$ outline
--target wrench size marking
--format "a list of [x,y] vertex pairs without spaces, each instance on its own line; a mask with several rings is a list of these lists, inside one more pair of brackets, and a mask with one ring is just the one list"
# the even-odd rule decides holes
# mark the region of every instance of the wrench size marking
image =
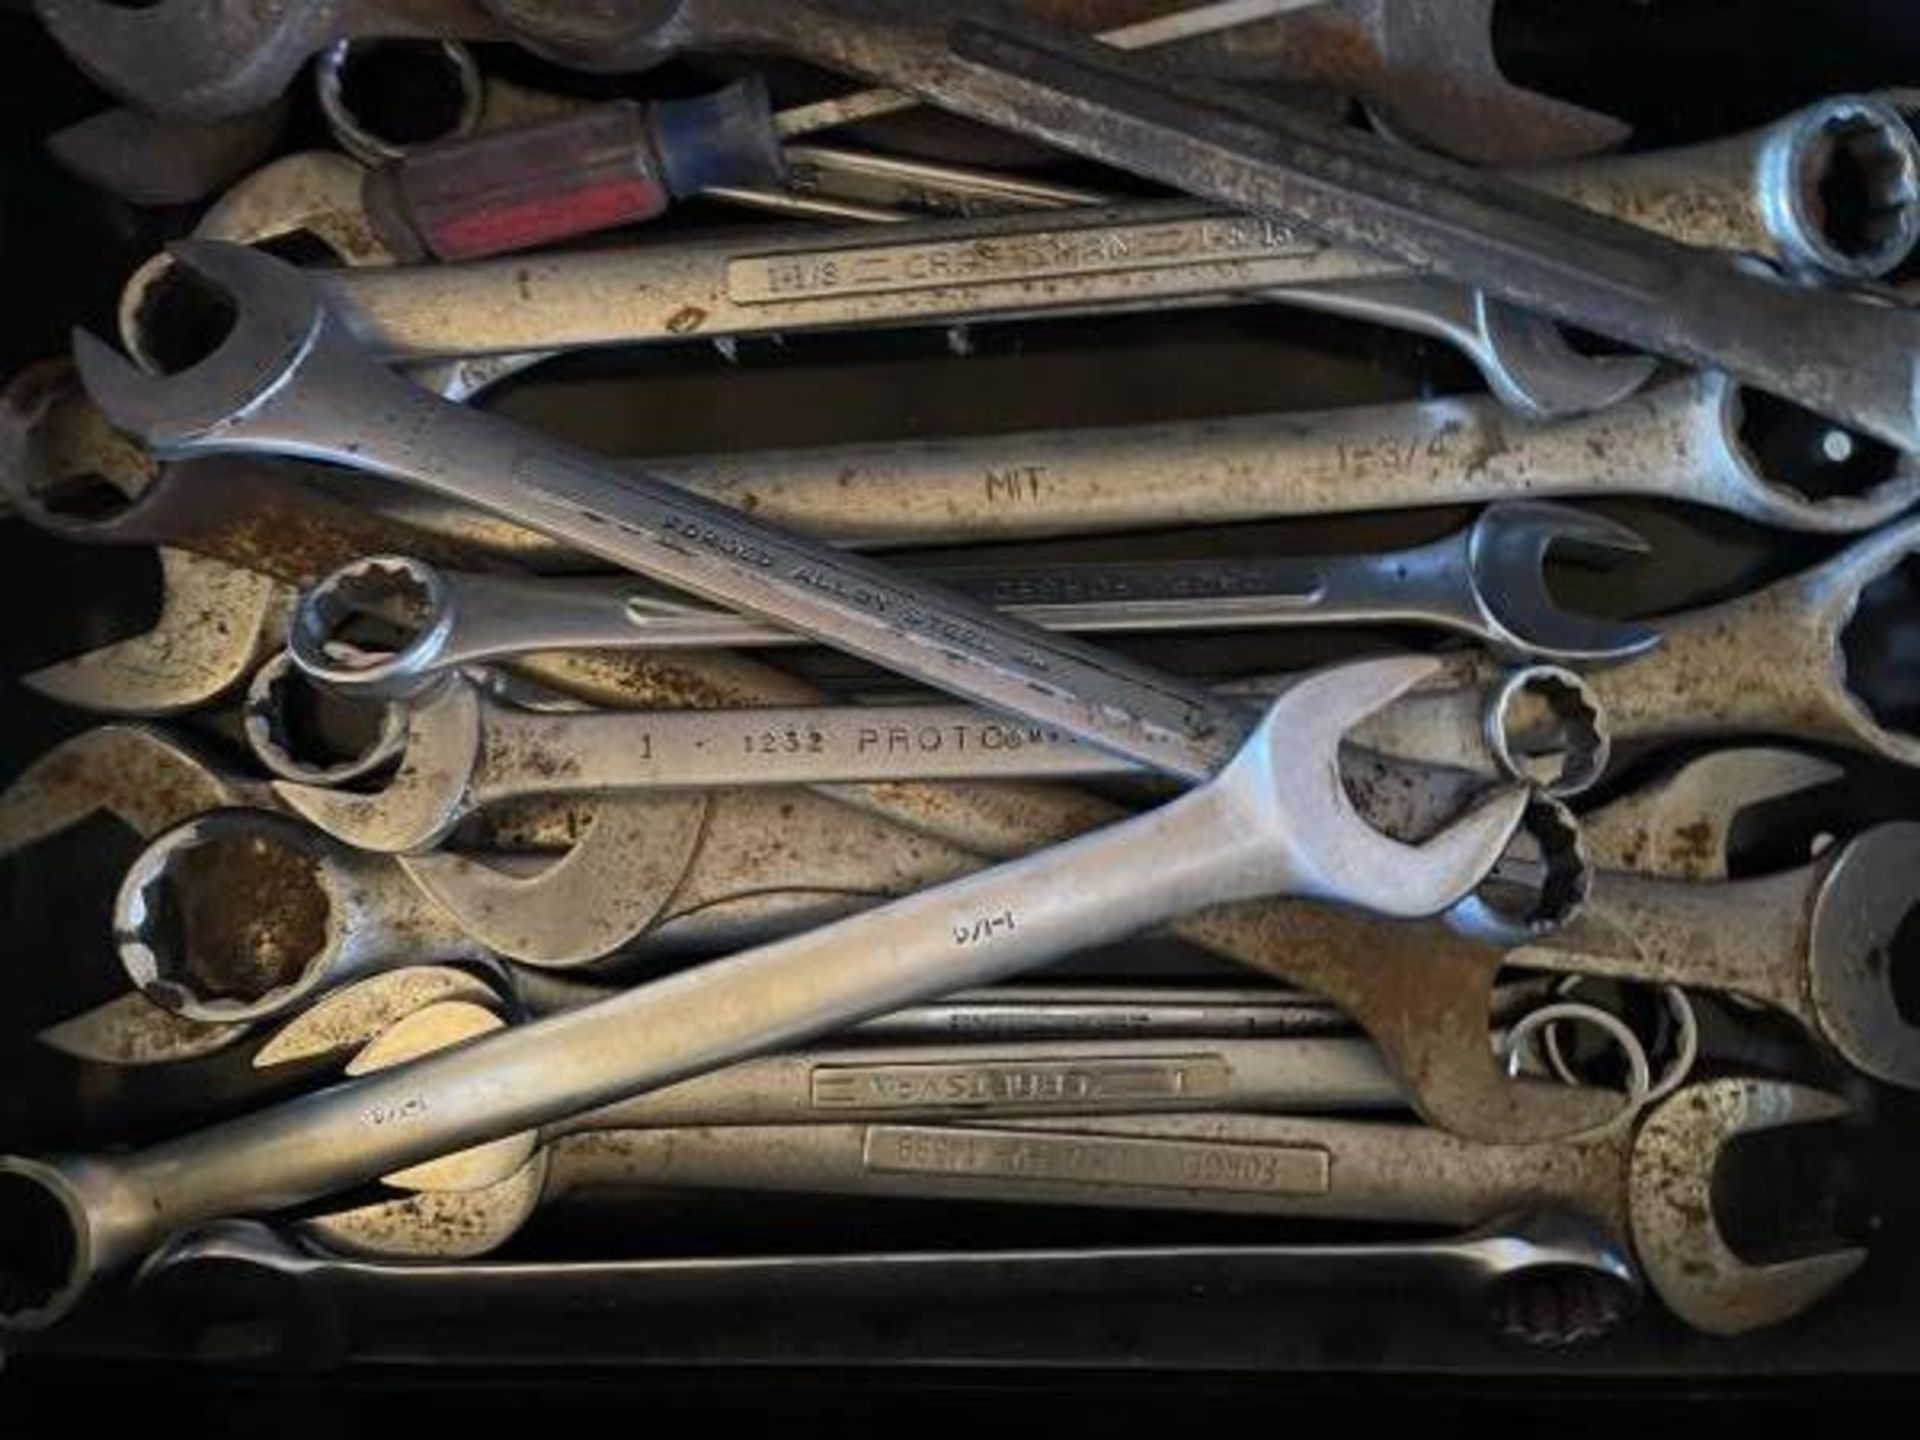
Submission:
[[1019,928],[1014,910],[1008,909],[993,914],[980,916],[968,923],[955,925],[953,931],[955,947],[965,948],[987,944],[999,936],[1010,934]]
[[1229,1082],[1228,1067],[1212,1056],[1172,1056],[1161,1059],[1058,1062],[990,1062],[970,1064],[890,1064],[821,1066],[811,1074],[811,1104],[821,1110],[935,1107],[962,1109],[996,1104],[1073,1105],[1109,1101],[1199,1097],[1223,1094]]
[[1319,1146],[1253,1146],[1241,1144],[1151,1140],[980,1130],[945,1130],[929,1127],[875,1126],[866,1134],[865,1159],[869,1171],[967,1175],[985,1178],[1137,1187],[1322,1195],[1331,1192],[1330,1154]]
[[821,296],[882,293],[1009,280],[1112,274],[1145,269],[1315,254],[1324,248],[1278,222],[1242,216],[1209,216],[1191,220],[1154,224],[1089,226],[1032,234],[936,243],[877,245],[740,257],[726,266],[727,292],[735,303],[762,304]]
[[984,478],[984,492],[987,501],[1014,503],[1039,499],[1048,471],[1045,465],[1021,465],[999,469],[987,469]]

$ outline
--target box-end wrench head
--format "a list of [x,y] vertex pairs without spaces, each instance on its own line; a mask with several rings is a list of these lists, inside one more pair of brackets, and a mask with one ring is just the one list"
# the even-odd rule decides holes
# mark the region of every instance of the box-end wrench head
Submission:
[[1734,829],[1749,813],[1771,802],[1819,789],[1843,778],[1844,769],[1816,756],[1793,750],[1746,748],[1714,751],[1690,760],[1660,781],[1613,800],[1581,817],[1584,848],[1595,867],[1694,881],[1728,880]]
[[101,86],[145,110],[173,116],[215,118],[260,108],[280,98],[307,59],[336,39],[375,35],[486,39],[498,37],[498,28],[481,7],[466,0],[305,0],[301,3],[238,3],[234,0],[166,0],[135,8],[99,0],[36,0],[41,22],[74,62]]
[[[284,1015],[349,975],[423,961],[496,956],[559,969],[602,958],[640,934],[673,896],[701,839],[707,798],[688,794],[596,807],[590,827],[573,848],[529,877],[498,871],[467,857],[437,856],[424,867],[427,876],[459,893],[460,914],[444,909],[407,868],[349,850],[293,819],[253,810],[223,810],[196,818],[159,835],[132,864],[115,900],[114,926],[120,960],[139,993],[176,1015],[207,1023],[249,1022]],[[565,912],[583,892],[600,896],[617,884],[617,900],[600,899],[583,917]],[[253,877],[253,889],[234,892],[226,875],[241,868]]]

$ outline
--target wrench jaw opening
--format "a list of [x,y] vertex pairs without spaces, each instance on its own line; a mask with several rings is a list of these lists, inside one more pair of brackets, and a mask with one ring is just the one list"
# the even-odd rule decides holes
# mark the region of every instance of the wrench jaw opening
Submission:
[[1562,505],[1540,502],[1509,502],[1485,509],[1467,537],[1468,582],[1489,634],[1500,637],[1497,648],[1517,658],[1538,658],[1570,664],[1625,660],[1655,647],[1661,636],[1652,626],[1582,616],[1563,609],[1547,586],[1546,566],[1555,557],[1587,565],[1611,565],[1626,557],[1646,555],[1651,548],[1639,534],[1623,524]]
[[1736,1335],[1787,1320],[1821,1300],[1864,1263],[1866,1251],[1842,1247],[1786,1261],[1754,1264],[1742,1259],[1727,1243],[1716,1222],[1713,1191],[1717,1163],[1726,1144],[1741,1135],[1841,1118],[1848,1113],[1845,1101],[1818,1091],[1779,1081],[1727,1079],[1686,1087],[1648,1113],[1632,1143],[1627,1190],[1635,1252],[1652,1288],[1669,1309],[1692,1327],[1714,1335]]
[[446,910],[476,942],[500,956],[545,968],[566,968],[604,958],[641,938],[660,920],[693,865],[705,835],[711,796],[698,792],[600,800],[592,806],[588,829],[564,856],[529,874],[505,870],[469,857],[442,851],[396,857],[401,868],[421,891]]
[[1909,260],[1920,241],[1920,142],[1897,109],[1881,100],[1862,96],[1839,96],[1817,104],[1778,129],[1760,153],[1756,188],[1767,224],[1790,268],[1843,281],[1869,281],[1893,273]]
[[1803,579],[1804,594],[1829,667],[1822,686],[1838,742],[1910,767],[1920,767],[1920,712],[1906,676],[1902,639],[1911,622],[1908,606],[1920,577],[1920,520],[1913,520],[1872,535]]
[[410,733],[406,708],[400,704],[343,699],[310,684],[287,650],[280,650],[259,666],[250,682],[242,712],[243,735],[253,755],[269,773],[296,784],[333,787],[358,783],[392,768],[406,752]]
[[[292,594],[276,580],[216,560],[163,546],[158,551],[162,580],[161,610],[151,629],[22,675],[22,683],[42,696],[98,714],[156,718],[182,713],[218,700],[239,686],[264,653],[280,643]],[[209,615],[221,617],[217,626],[206,623]]]
[[1879,826],[1849,842],[1833,860],[1812,908],[1808,996],[1812,1015],[1822,1036],[1853,1067],[1887,1084],[1920,1090],[1920,1031],[1910,997],[1920,979],[1920,893],[1916,893],[1916,876],[1920,876],[1920,824],[1907,822]]
[[1617,799],[1580,817],[1584,841],[1593,863],[1600,868],[1699,882],[1730,879],[1734,829],[1748,813],[1777,801],[1815,792],[1844,778],[1844,769],[1803,751],[1781,749],[1743,748],[1714,750],[1690,760],[1658,783]]
[[339,568],[308,589],[298,603],[289,632],[289,650],[296,665],[317,683],[332,688],[396,699],[412,699],[436,683],[455,624],[455,598],[441,572],[407,556],[374,556]]
[[1519,825],[1527,799],[1524,789],[1506,787],[1423,845],[1408,846],[1381,833],[1363,820],[1346,791],[1340,759],[1342,738],[1357,723],[1440,672],[1439,663],[1422,657],[1400,657],[1337,667],[1308,676],[1282,695],[1215,784],[1249,797],[1264,810],[1252,822],[1274,841],[1266,867],[1271,883],[1249,888],[1249,898],[1279,892],[1361,907],[1388,918],[1415,919],[1437,915],[1460,901],[1486,878]]
[[[1768,523],[1815,533],[1861,533],[1889,523],[1920,501],[1920,467],[1911,456],[1875,438],[1855,432],[1810,411],[1717,374],[1707,374],[1696,381],[1707,390],[1704,413],[1713,432],[1705,438],[1718,456],[1729,508]],[[1915,410],[1920,414],[1920,391],[1915,391]]]
[[311,51],[314,33],[329,26],[331,4],[226,4],[211,0],[161,0],[161,4],[133,7],[105,0],[39,0],[35,8],[43,24],[69,57],[95,82],[138,108],[175,117],[216,119],[269,105],[284,92]]
[[[231,244],[188,240],[170,248],[174,271],[168,283],[182,286],[182,309],[191,312],[193,335],[179,337],[185,362],[164,375],[147,373],[88,332],[73,332],[74,361],[86,389],[115,426],[142,439],[156,455],[166,458],[229,448],[258,449],[244,440],[236,446],[223,442],[223,431],[272,400],[304,363],[320,360],[315,351],[327,329],[326,306],[312,285],[286,283],[292,268],[264,254]],[[211,336],[224,323],[224,334]]]
[[120,960],[135,988],[154,1004],[187,1018],[217,1023],[247,1022],[283,1013],[342,975],[367,929],[367,906],[315,837],[281,817],[254,811],[222,810],[197,818],[160,836],[133,863],[114,901],[114,931]]
[[1476,342],[1469,351],[1479,360],[1481,372],[1497,398],[1523,416],[1545,420],[1606,410],[1640,392],[1661,368],[1658,359],[1640,355],[1587,355],[1575,349],[1565,333],[1552,320],[1476,291],[1473,295],[1473,317]]
[[358,848],[392,854],[425,852],[441,843],[470,808],[470,785],[482,761],[486,737],[480,691],[463,677],[455,674],[406,711],[406,743],[396,770],[377,792],[364,793],[287,780],[274,780],[273,791],[287,807],[333,837]]

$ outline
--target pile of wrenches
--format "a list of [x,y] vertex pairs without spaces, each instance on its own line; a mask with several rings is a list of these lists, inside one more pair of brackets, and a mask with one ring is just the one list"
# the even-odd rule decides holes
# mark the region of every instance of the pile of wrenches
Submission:
[[[1782,1256],[1721,1228],[1719,1160],[1745,1134],[1871,1116],[1878,1086],[1920,1089],[1920,1045],[1899,973],[1920,893],[1920,824],[1898,800],[1920,748],[1902,668],[1920,538],[1920,91],[1836,95],[1743,135],[1640,150],[1621,121],[1515,85],[1494,60],[1490,0],[1245,0],[1113,6],[1129,22],[1091,39],[1052,25],[1044,0],[629,0],[586,7],[508,0],[249,7],[38,0],[40,20],[83,71],[126,103],[47,139],[59,164],[129,203],[202,207],[120,293],[118,346],[89,333],[6,389],[0,487],[18,518],[59,540],[154,550],[165,594],[153,628],[23,677],[88,724],[17,771],[0,800],[0,853],[27,867],[45,843],[104,813],[139,837],[102,935],[127,983],[35,1036],[117,1097],[93,1144],[0,1158],[0,1324],[22,1337],[64,1319],[100,1279],[166,1322],[248,1273],[349,1358],[462,1309],[531,1336],[580,1309],[667,1310],[777,1292],[833,1307],[861,1283],[913,1298],[1423,1291],[1465,1299],[1511,1339],[1560,1346],[1670,1319],[1731,1336],[1800,1316],[1866,1260],[1840,1238]],[[1485,384],[1468,394],[1212,418],[612,460],[502,415],[491,388],[569,352],[837,332],[946,334],[962,367],[974,333],[1248,310],[1319,312],[1455,349]],[[702,1265],[649,1241],[649,1203],[714,1194],[827,1197],[856,1217],[920,1200],[973,1241],[835,1256],[765,1241]],[[1734,527],[1800,543],[1709,595],[1689,580],[1684,535]],[[1412,520],[1403,542],[1251,550],[1241,526],[1386,515]],[[472,41],[603,74],[574,94],[498,77]],[[597,1257],[543,1253],[540,1229],[588,1203],[619,1216]],[[655,94],[655,65],[726,56],[729,84]],[[991,1220],[1020,1206],[1059,1218],[1055,1243],[1009,1249]],[[283,145],[307,72],[336,151]],[[1668,501],[1658,539],[1583,501]],[[1296,631],[1308,664],[1222,664]],[[1133,1216],[1132,1239],[1074,1242],[1103,1211]],[[146,1088],[198,1097],[157,1132]]]

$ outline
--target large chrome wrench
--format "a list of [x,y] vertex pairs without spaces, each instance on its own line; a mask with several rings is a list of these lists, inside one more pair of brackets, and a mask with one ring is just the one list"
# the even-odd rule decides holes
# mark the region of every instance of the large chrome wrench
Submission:
[[1305,680],[1277,702],[1221,776],[1144,817],[824,928],[645,986],[615,1000],[536,1023],[126,1156],[0,1161],[0,1237],[5,1237],[6,1324],[46,1325],[72,1307],[94,1274],[135,1258],[174,1230],[241,1209],[287,1206],[829,1031],[942,993],[1012,974],[1058,952],[1130,933],[1198,905],[1290,892],[1407,916],[1442,911],[1479,883],[1506,845],[1525,803],[1522,794],[1508,793],[1421,847],[1406,847],[1369,828],[1350,807],[1339,780],[1340,738],[1353,722],[1432,673],[1430,662],[1400,659],[1345,667]]
[[[666,0],[613,5],[599,15],[603,40],[627,53],[705,45],[792,54],[891,85],[939,106],[1250,212],[1453,278],[1505,301],[1701,367],[1717,369],[1905,449],[1920,449],[1920,317],[1888,305],[1812,292],[1527,190],[1526,186],[1308,116],[1255,95],[1200,82],[1038,24],[996,0]],[[536,29],[545,7],[494,2],[522,30]]]

